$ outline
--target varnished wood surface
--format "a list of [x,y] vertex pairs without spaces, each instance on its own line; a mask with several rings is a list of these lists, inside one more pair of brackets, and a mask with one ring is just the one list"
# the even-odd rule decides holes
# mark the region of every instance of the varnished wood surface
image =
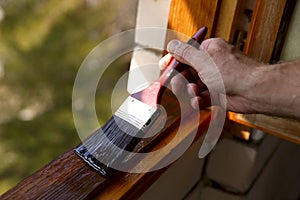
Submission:
[[39,171],[35,173],[31,176],[10,190],[1,197],[1,199],[71,199],[85,199],[90,195],[96,190],[100,190],[101,183],[102,183],[106,180],[92,169],[85,163],[71,150],[70,151],[62,155]]
[[278,32],[280,27],[281,19],[282,18],[287,0],[279,0],[275,1],[271,0],[257,0],[254,9],[248,33],[247,40],[245,44],[244,52],[248,55],[256,59],[266,63],[270,62],[270,61],[275,44]]
[[250,127],[262,130],[266,132],[274,135],[283,139],[296,143],[300,144],[300,122],[295,120],[282,118],[274,117],[263,115],[253,114],[255,115],[246,115],[233,113],[229,113],[228,115],[230,120],[231,120],[244,125]]
[[237,18],[238,17],[240,12],[243,12],[239,9],[241,9],[242,0],[222,0],[220,4],[219,13],[216,25],[215,36],[216,37],[220,37],[229,42],[230,43],[232,43],[234,36],[234,34],[237,28],[236,26]]
[[208,28],[208,32],[207,37],[211,37],[212,33],[214,32],[214,28],[217,15],[216,14],[220,0],[209,0],[211,1],[203,0],[172,0],[171,5],[170,11],[169,18],[168,28],[184,34],[189,36],[196,32],[200,28],[198,27],[207,26]]

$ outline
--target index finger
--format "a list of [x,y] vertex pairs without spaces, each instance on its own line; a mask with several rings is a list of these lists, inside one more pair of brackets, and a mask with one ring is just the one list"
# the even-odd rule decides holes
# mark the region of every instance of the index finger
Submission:
[[163,70],[170,64],[172,57],[173,56],[169,53],[167,54],[163,57],[160,59],[159,64],[160,69]]

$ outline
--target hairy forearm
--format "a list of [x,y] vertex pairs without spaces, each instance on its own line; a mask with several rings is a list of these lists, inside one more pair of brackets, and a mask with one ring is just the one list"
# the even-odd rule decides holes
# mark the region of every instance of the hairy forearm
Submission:
[[300,119],[300,80],[299,82],[300,74],[300,61],[291,62],[278,64],[254,68],[248,77],[249,90],[242,94],[249,102],[250,105],[255,112],[258,113],[268,114],[280,116],[289,117]]

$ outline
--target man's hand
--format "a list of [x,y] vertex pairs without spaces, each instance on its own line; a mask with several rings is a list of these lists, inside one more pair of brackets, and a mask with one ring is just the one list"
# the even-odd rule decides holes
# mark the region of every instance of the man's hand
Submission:
[[[174,93],[190,95],[191,104],[194,108],[210,106],[210,96],[218,97],[219,102],[214,98],[213,104],[219,105],[225,107],[225,101],[221,101],[226,98],[226,106],[229,111],[244,113],[259,113],[300,119],[300,61],[295,61],[271,65],[261,63],[248,57],[223,40],[218,38],[204,40],[199,49],[193,47],[177,40],[171,41],[168,46],[169,54],[160,60],[160,64],[162,69],[166,67],[172,55],[179,61],[187,65],[191,66],[194,70],[189,69],[189,67],[171,81],[172,88]],[[197,75],[200,80],[190,79],[191,75],[187,75],[191,72]],[[183,79],[189,81],[183,84]]]
[[[196,70],[201,81],[189,83],[183,88],[183,77],[188,77],[187,74],[187,70],[183,76],[176,76],[171,82],[174,93],[183,94],[185,89],[191,98],[191,103],[194,108],[199,107],[205,107],[210,105],[210,94],[214,93],[215,95],[219,95],[221,101],[221,96],[227,95],[227,109],[231,111],[244,113],[255,112],[250,103],[242,95],[249,89],[247,83],[248,75],[257,67],[262,65],[261,63],[249,58],[223,40],[218,38],[205,40],[201,45],[199,50],[178,40],[174,40],[169,43],[168,48],[169,53],[159,62],[162,69],[166,67],[172,56],[174,56],[178,61],[191,66]],[[216,103],[222,105],[224,102],[218,102]]]

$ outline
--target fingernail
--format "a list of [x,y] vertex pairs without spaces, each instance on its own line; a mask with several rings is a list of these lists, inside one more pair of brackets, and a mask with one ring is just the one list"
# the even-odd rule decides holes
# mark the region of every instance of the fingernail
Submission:
[[169,54],[167,54],[162,58],[158,61],[160,62],[158,63],[161,70],[165,69],[170,63],[172,59],[172,55],[168,53]]
[[161,59],[160,59],[158,64],[161,71],[162,70],[165,68],[164,61]]

